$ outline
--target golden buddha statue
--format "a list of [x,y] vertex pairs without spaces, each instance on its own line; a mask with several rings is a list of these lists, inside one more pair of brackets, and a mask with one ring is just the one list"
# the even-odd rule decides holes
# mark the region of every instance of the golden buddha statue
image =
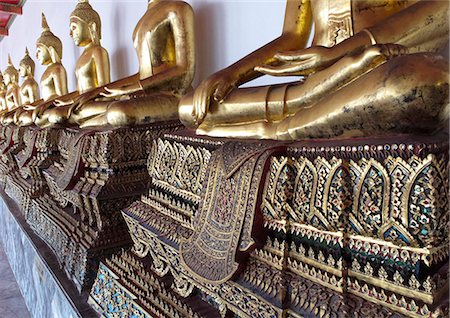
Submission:
[[[182,99],[179,110],[181,120],[187,127],[197,127],[197,133],[218,136],[250,138],[292,139],[344,136],[348,137],[391,133],[431,132],[443,125],[448,117],[448,61],[435,53],[448,43],[448,19],[449,5],[447,1],[318,0],[288,0],[283,33],[279,38],[202,82],[195,92]],[[234,89],[238,86],[263,74],[305,76],[303,81],[275,86]],[[305,49],[310,33],[312,21],[315,27],[313,44]]]
[[25,57],[20,61],[19,68],[19,73],[23,80],[20,91],[21,95],[21,100],[23,105],[30,105],[34,103],[40,99],[39,86],[34,77],[35,67],[35,63],[29,55],[28,47],[26,48]]
[[133,41],[139,60],[139,73],[112,83],[105,86],[99,101],[94,99],[100,96],[99,92],[94,92],[90,99],[85,101],[72,111],[71,116],[72,120],[79,123],[81,128],[95,126],[116,126],[144,124],[178,119],[178,104],[180,99],[191,86],[195,69],[194,14],[190,5],[182,1],[172,1],[150,0],[146,12],[137,24],[133,34]]
[[[109,56],[107,52],[101,45],[101,22],[99,14],[93,9],[88,0],[80,0],[71,14],[70,19],[70,35],[77,46],[84,47],[84,51],[79,58],[76,64],[77,91],[62,97],[55,102],[55,107],[45,110],[43,116],[47,118],[50,124],[61,124],[66,122],[76,105],[85,98],[89,98],[95,88],[101,87],[110,82],[110,67]],[[69,124],[75,123],[69,119]]]
[[22,105],[21,100],[20,87],[18,83],[19,72],[14,66],[10,56],[8,56],[8,66],[4,72],[4,82],[7,88],[5,99],[6,99],[6,107],[7,107],[4,111],[0,113],[0,123],[6,125],[11,122],[4,122],[4,119],[8,117],[9,113],[16,110]]
[[2,72],[0,70],[0,113],[5,110],[7,109],[6,102],[6,93],[7,89],[5,84]]
[[52,33],[48,25],[45,15],[42,12],[42,33],[36,43],[36,57],[42,65],[48,66],[41,77],[40,85],[43,100],[37,102],[35,107],[28,105],[24,105],[21,111],[17,111],[15,123],[20,126],[27,126],[35,123],[39,126],[44,126],[48,125],[47,116],[44,116],[44,110],[51,106],[55,98],[68,94],[67,75],[66,71],[61,62],[62,56],[62,41]]
[[35,64],[29,55],[28,47],[26,48],[25,57],[20,61],[19,68],[19,73],[23,80],[22,84],[20,88],[20,94],[21,98],[22,106],[18,108],[14,111],[4,116],[3,120],[4,124],[17,123],[18,116],[28,107],[34,108],[34,104],[39,101],[40,97],[39,90],[39,86],[34,77],[35,68]]

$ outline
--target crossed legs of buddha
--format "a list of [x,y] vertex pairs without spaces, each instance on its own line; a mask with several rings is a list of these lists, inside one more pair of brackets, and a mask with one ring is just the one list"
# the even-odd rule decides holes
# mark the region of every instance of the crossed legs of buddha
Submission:
[[[437,55],[430,53],[388,56],[376,52],[377,48],[373,47],[356,56],[347,56],[326,69],[309,76],[304,83],[276,86],[238,89],[232,92],[223,103],[213,103],[203,122],[197,129],[197,133],[215,136],[246,138],[288,139],[315,138],[339,136],[357,136],[390,133],[429,132],[437,128],[448,116],[448,61]],[[195,126],[192,114],[192,93],[181,100],[179,111],[181,121],[188,126]]]
[[171,93],[161,92],[142,96],[132,97],[129,99],[116,101],[109,104],[104,112],[96,116],[82,122],[81,121],[80,127],[82,128],[107,125],[114,126],[125,126],[138,125],[175,120],[178,118],[178,106],[179,98]]

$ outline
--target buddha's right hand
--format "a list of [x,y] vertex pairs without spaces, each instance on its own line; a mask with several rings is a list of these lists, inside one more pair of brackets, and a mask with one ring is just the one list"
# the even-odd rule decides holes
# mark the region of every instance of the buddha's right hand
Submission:
[[193,100],[193,104],[192,115],[195,119],[195,123],[199,126],[207,114],[211,101],[211,97],[217,102],[222,102],[226,97],[236,86],[237,79],[236,79],[227,72],[217,72],[201,83],[195,91]]
[[264,65],[255,67],[255,71],[257,71],[267,75],[278,76],[293,76],[308,75],[328,67],[340,59],[344,55],[338,50],[333,47],[329,48],[321,46],[315,46],[297,51],[283,52],[278,53],[273,57],[281,64],[277,65]]
[[21,108],[26,111],[33,110],[37,107],[36,106],[30,105],[25,105]]
[[74,103],[73,99],[64,100],[60,99],[56,99],[54,102],[54,105],[58,107],[63,106],[72,105]]
[[100,93],[101,96],[105,98],[112,99],[114,99],[124,95],[124,91],[121,89],[119,89],[106,87],[104,88],[104,92]]

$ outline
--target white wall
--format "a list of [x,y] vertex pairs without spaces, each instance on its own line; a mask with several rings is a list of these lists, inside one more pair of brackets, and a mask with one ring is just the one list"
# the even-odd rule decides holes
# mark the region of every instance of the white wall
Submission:
[[[194,8],[196,20],[197,62],[196,76],[194,87],[202,79],[234,62],[255,49],[279,36],[282,29],[286,0],[187,0]],[[17,17],[10,30],[10,35],[0,42],[0,67],[3,71],[7,65],[7,57],[10,52],[16,68],[24,55],[25,46],[29,47],[30,53],[34,58],[35,43],[41,32],[41,12],[45,13],[51,29],[63,42],[63,61],[68,73],[70,90],[74,90],[76,86],[74,71],[76,61],[82,50],[75,46],[69,35],[69,17],[77,2],[76,0],[28,0],[23,9],[23,15]],[[112,81],[137,72],[138,67],[136,55],[132,43],[132,33],[136,24],[147,8],[147,0],[91,0],[90,2],[99,13],[102,20],[102,44],[110,53]],[[278,82],[283,79],[264,77],[253,82],[252,85]],[[36,79],[39,80],[44,69],[37,61],[36,70]]]

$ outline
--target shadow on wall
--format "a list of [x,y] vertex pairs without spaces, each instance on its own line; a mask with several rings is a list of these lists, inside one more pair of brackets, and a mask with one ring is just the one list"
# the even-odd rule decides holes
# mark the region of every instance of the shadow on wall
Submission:
[[[115,75],[114,77],[112,73],[111,80],[124,78],[131,75],[130,72],[131,72],[128,61],[129,58],[130,48],[133,48],[132,37],[130,33],[128,43],[123,43],[118,36],[116,39],[116,49],[110,57],[111,67],[111,72]],[[113,34],[121,34],[123,29],[123,16],[122,18],[123,13],[119,7],[120,6],[116,6],[114,14],[114,30],[112,30]]]
[[221,38],[216,35],[221,34],[220,26],[223,25],[226,18],[223,13],[225,12],[223,2],[215,1],[212,3],[207,2],[201,3],[195,3],[193,6],[195,14],[195,30],[197,57],[196,70],[196,74],[193,85],[194,87],[198,86],[199,82],[218,70],[219,61],[224,60],[224,53],[219,49],[221,44]]

